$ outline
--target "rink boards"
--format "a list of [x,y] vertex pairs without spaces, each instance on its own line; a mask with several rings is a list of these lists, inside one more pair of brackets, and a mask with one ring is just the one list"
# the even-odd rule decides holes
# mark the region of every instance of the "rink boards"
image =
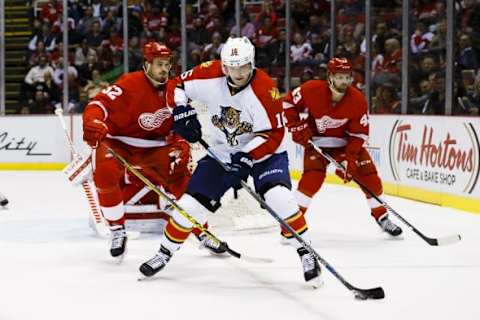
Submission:
[[[479,147],[480,117],[412,116],[370,116],[370,139],[368,148],[383,180],[386,193],[444,206],[448,206],[479,213],[480,209],[479,163],[480,155]],[[0,118],[0,169],[9,170],[51,170],[62,169],[71,159],[64,132],[56,116],[12,116]],[[71,136],[77,149],[87,153],[87,146],[82,142],[81,115],[65,117]],[[288,141],[288,146],[291,164],[292,176],[298,178],[302,169],[302,148]],[[329,174],[326,182],[341,183],[333,174]]]

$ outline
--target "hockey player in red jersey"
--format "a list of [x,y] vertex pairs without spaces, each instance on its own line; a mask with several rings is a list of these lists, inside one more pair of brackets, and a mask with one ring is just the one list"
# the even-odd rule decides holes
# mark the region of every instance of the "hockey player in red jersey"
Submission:
[[[221,60],[207,62],[195,67],[169,82],[167,93],[168,106],[173,108],[174,121],[173,130],[192,143],[199,141],[202,136],[202,126],[206,127],[212,136],[211,149],[221,161],[229,164],[233,171],[226,172],[211,156],[207,155],[199,161],[185,193],[177,203],[200,223],[204,223],[209,213],[214,212],[221,206],[220,200],[228,189],[237,187],[251,175],[253,179],[256,192],[264,198],[267,204],[297,232],[308,241],[308,227],[291,191],[287,152],[283,141],[285,130],[283,124],[281,98],[274,82],[266,73],[254,67],[254,47],[247,38],[229,38],[221,51]],[[159,251],[154,257],[141,265],[140,270],[143,275],[150,277],[165,267],[175,251],[179,249],[192,231],[192,223],[179,214],[174,214],[166,226]],[[305,280],[314,287],[320,284],[320,267],[315,257],[310,253],[286,230],[282,230],[282,236],[297,249],[302,264]],[[209,121],[200,124],[195,111],[189,104],[189,99],[202,102],[208,107]]]
[[[107,146],[125,158],[142,172],[157,185],[161,186],[175,197],[180,197],[186,188],[190,174],[188,167],[190,156],[190,149],[188,143],[172,131],[173,120],[170,110],[166,107],[165,90],[171,66],[171,50],[165,46],[155,42],[148,42],[143,49],[144,61],[143,70],[129,73],[123,76],[116,82],[102,91],[87,104],[83,116],[83,138],[93,149],[94,172],[93,176],[102,212],[109,224],[112,235],[112,242],[110,252],[113,257],[122,257],[126,248],[127,238],[125,230],[125,212],[124,199],[127,194],[134,192],[143,186],[141,182],[126,173],[125,169],[109,153]],[[128,186],[125,180],[130,180]]]
[[[332,58],[327,65],[328,81],[316,80],[308,81],[287,94],[284,99],[283,106],[287,120],[287,125],[294,141],[299,144],[305,146],[303,174],[299,182],[297,193],[297,200],[302,212],[306,212],[313,196],[320,190],[325,178],[328,161],[319,154],[308,142],[311,141],[345,166],[346,172],[335,171],[346,182],[355,178],[379,197],[383,194],[382,184],[374,164],[365,146],[368,140],[369,128],[368,108],[366,100],[362,93],[351,85],[353,78],[351,65],[346,58]],[[403,231],[389,219],[386,208],[370,196],[368,192],[364,191],[368,203],[371,209],[371,214],[382,230],[393,236],[399,236]],[[307,113],[306,118],[302,119],[301,113]]]

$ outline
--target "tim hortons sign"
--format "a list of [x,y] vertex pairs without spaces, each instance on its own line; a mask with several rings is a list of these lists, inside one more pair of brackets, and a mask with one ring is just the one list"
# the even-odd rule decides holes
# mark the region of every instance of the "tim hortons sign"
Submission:
[[479,144],[478,133],[472,123],[464,121],[452,122],[456,125],[446,125],[441,122],[431,125],[425,120],[396,120],[392,127],[389,140],[389,162],[392,174],[395,180],[412,185],[456,193],[471,194],[474,190],[479,177]]

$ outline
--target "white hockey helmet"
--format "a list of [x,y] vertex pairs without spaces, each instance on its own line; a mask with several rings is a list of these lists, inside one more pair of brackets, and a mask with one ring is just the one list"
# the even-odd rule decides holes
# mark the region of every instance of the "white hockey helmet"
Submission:
[[255,53],[255,48],[247,37],[237,37],[233,38],[228,38],[222,49],[221,53],[221,57],[222,65],[233,67],[237,67],[245,65],[249,63],[254,67]]

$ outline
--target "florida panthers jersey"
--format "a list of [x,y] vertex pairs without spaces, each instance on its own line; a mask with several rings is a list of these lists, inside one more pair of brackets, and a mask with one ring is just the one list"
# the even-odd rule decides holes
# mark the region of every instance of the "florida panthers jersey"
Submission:
[[349,146],[352,150],[357,151],[367,142],[369,133],[368,110],[366,99],[361,92],[352,86],[348,87],[347,91],[341,100],[333,104],[331,92],[326,81],[318,80],[311,80],[294,89],[286,95],[283,104],[287,121],[291,122],[299,120],[299,114],[304,113],[308,113],[308,124],[314,133],[313,142],[320,147],[324,147],[331,148]]
[[84,121],[89,118],[96,118],[105,122],[108,128],[108,133],[107,137],[121,141],[129,145],[137,147],[159,147],[167,144],[166,137],[170,134],[173,123],[173,119],[170,111],[166,105],[164,90],[160,90],[154,87],[145,75],[143,71],[138,71],[127,74],[120,78],[117,82],[100,92],[87,106],[84,113]]
[[286,150],[282,142],[284,135],[284,128],[282,120],[282,108],[280,94],[273,80],[263,71],[256,69],[250,82],[242,89],[235,92],[228,86],[227,79],[222,70],[220,60],[203,63],[184,73],[169,83],[167,89],[167,105],[172,108],[178,105],[185,105],[191,100],[202,102],[207,105],[209,117],[208,123],[202,123],[204,130],[208,130],[212,137],[210,143],[214,152],[220,157],[222,161],[229,162],[231,154],[239,151],[248,152],[256,161],[260,161],[275,153],[279,153]]

